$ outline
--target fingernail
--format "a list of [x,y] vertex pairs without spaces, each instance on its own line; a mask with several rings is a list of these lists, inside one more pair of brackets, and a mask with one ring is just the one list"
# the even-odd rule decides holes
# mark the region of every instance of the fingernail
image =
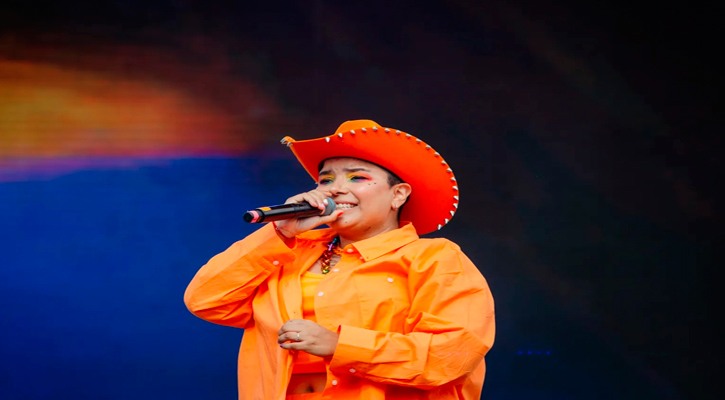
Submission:
[[328,200],[326,198],[325,200],[324,198],[323,203],[327,205],[328,204]]

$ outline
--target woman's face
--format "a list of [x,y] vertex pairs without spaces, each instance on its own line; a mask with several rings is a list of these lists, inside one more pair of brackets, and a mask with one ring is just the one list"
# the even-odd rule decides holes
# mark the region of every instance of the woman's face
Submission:
[[[338,209],[344,210],[343,214],[334,222],[329,225],[341,235],[348,235],[359,240],[398,228],[397,212],[392,205],[402,205],[409,192],[409,185],[404,183],[399,185],[390,186],[388,182],[388,174],[386,170],[372,163],[352,158],[333,158],[325,161],[319,173],[318,190],[330,192],[332,198],[335,202]],[[401,194],[400,185],[404,186]]]

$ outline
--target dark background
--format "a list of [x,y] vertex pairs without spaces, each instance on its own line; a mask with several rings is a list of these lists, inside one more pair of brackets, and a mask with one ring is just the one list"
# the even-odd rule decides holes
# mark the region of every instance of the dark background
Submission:
[[[717,12],[705,3],[654,4],[434,1],[412,2],[333,2],[127,1],[4,2],[0,12],[0,61],[19,61],[132,80],[162,82],[227,118],[226,141],[209,151],[206,132],[199,131],[185,150],[138,155],[133,148],[112,154],[94,154],[91,161],[63,169],[69,159],[88,159],[88,153],[28,154],[17,142],[37,146],[64,140],[63,134],[5,129],[0,186],[0,296],[3,328],[0,337],[0,399],[236,398],[236,351],[243,331],[205,323],[185,311],[182,298],[187,282],[206,260],[255,229],[240,220],[245,209],[283,202],[289,195],[311,188],[311,181],[278,140],[285,135],[305,139],[330,134],[345,120],[366,118],[419,136],[447,157],[462,188],[459,212],[449,225],[437,233],[458,243],[489,280],[497,306],[497,340],[487,359],[489,369],[482,399],[716,399],[716,372],[721,367],[714,327],[714,246],[720,202],[722,132],[714,117],[721,44],[716,40]],[[0,89],[17,96],[19,85],[6,78]],[[14,122],[8,100],[1,119]]]

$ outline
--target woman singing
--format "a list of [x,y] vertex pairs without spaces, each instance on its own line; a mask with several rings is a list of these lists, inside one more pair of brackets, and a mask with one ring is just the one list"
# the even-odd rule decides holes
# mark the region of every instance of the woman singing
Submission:
[[[460,192],[452,170],[442,156],[420,139],[399,130],[381,127],[370,119],[344,122],[332,135],[310,140],[283,139],[309,174],[317,181],[316,189],[290,197],[286,203],[308,203],[323,210],[331,198],[337,208],[329,215],[277,221],[266,225],[214,257],[198,271],[185,292],[185,303],[193,314],[208,321],[244,329],[238,364],[239,400],[342,399],[479,399],[485,374],[484,356],[493,344],[495,331],[493,298],[484,277],[456,244],[443,238],[423,239],[418,237],[445,226],[457,210]],[[313,229],[325,224],[330,228]]]

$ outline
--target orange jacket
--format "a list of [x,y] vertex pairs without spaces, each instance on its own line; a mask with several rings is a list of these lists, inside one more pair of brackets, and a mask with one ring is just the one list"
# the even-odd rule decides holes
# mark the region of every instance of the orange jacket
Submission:
[[[479,399],[485,372],[484,356],[493,344],[495,331],[493,298],[483,276],[457,245],[445,239],[420,239],[411,223],[398,229],[346,246],[341,259],[319,284],[315,307],[317,323],[340,334],[334,355],[327,358],[328,376],[323,399]],[[287,241],[279,237],[269,223],[214,257],[198,271],[186,290],[185,303],[191,312],[207,321],[245,329],[238,359],[238,385],[240,400],[283,400],[292,370],[294,352],[279,348],[276,334],[284,321],[302,317],[300,275],[316,261],[335,233],[328,229],[311,230]]]

